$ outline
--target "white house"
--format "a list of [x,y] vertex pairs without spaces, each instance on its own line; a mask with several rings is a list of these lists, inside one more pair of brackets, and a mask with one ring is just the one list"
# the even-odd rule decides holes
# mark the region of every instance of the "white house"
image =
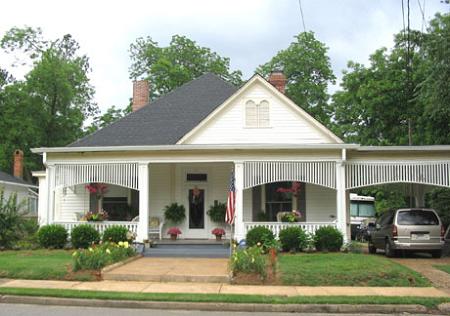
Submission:
[[0,171],[0,191],[3,192],[3,198],[7,201],[11,195],[15,195],[17,198],[17,202],[20,207],[20,211],[33,216],[37,215],[37,206],[38,196],[37,189],[38,187],[24,180],[23,179],[23,152],[20,150],[15,150],[14,155],[13,175],[2,171]]
[[[417,204],[423,204],[423,193],[427,185],[450,187],[450,146],[370,147],[345,143],[301,108],[284,95],[285,76],[274,71],[268,81],[256,74],[240,87],[234,87],[217,76],[207,73],[148,104],[149,87],[145,81],[134,82],[133,101],[133,112],[117,122],[65,147],[53,148],[36,148],[33,152],[42,154],[46,171],[39,176],[40,199],[39,210],[40,224],[61,223],[69,229],[76,225],[83,214],[95,205],[95,201],[85,188],[88,183],[106,183],[109,189],[103,198],[103,209],[114,210],[116,222],[107,221],[96,225],[101,230],[112,223],[121,224],[136,232],[139,240],[147,239],[149,218],[162,216],[163,207],[175,201],[186,206],[187,220],[178,226],[182,231],[181,238],[212,238],[211,230],[216,226],[205,213],[216,202],[226,202],[231,170],[235,172],[236,202],[235,239],[244,239],[247,230],[256,225],[265,225],[276,232],[286,223],[278,222],[277,212],[299,210],[302,214],[300,225],[311,232],[323,225],[335,225],[349,238],[349,191],[356,188],[385,183],[414,183]],[[132,214],[140,216],[138,222],[131,221]],[[166,223],[164,231],[173,225]]]

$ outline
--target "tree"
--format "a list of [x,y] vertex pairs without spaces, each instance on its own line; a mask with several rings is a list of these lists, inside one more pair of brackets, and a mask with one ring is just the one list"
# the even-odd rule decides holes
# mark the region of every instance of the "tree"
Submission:
[[94,90],[90,83],[87,75],[90,70],[88,59],[85,55],[78,56],[79,45],[70,35],[66,35],[59,39],[48,41],[43,39],[41,29],[26,28],[13,28],[6,32],[0,42],[0,46],[8,53],[14,53],[18,51],[25,54],[29,59],[19,61],[25,64],[29,63],[32,67],[22,81],[15,80],[4,85],[0,90],[0,122],[5,140],[0,148],[0,167],[8,170],[6,166],[10,165],[13,149],[18,147],[24,150],[27,162],[34,162],[36,168],[38,163],[37,159],[33,159],[29,150],[31,147],[48,146],[63,146],[83,135],[83,121],[97,112],[97,106],[93,101]]
[[394,48],[390,51],[385,48],[377,50],[370,58],[370,65],[367,67],[350,61],[342,79],[341,90],[334,93],[332,105],[334,120],[334,131],[344,137],[347,141],[370,145],[393,145],[450,144],[450,14],[438,15],[431,21],[427,33],[411,30],[409,35],[402,33],[396,35]]
[[86,130],[86,134],[90,134],[96,131],[113,123],[119,119],[130,113],[131,113],[131,104],[124,109],[116,108],[114,105],[107,109],[108,110],[104,113],[94,117],[94,119],[92,123]]
[[427,132],[425,143],[450,144],[450,14],[437,14],[435,18],[430,22],[430,26],[424,40],[424,53],[426,60],[423,66],[425,74],[425,78],[421,84],[419,98],[424,106],[424,116],[421,123],[426,127]]
[[208,48],[199,46],[196,42],[184,36],[174,35],[168,47],[159,47],[157,42],[153,41],[151,37],[143,38],[138,38],[135,43],[131,44],[130,49],[132,64],[130,68],[130,77],[134,79],[139,78],[146,78],[151,84],[151,97],[154,98],[167,93],[207,72],[211,72],[216,74],[228,81],[236,85],[240,85],[242,75],[241,71],[230,71],[230,62],[229,58],[225,58]]
[[334,83],[335,77],[331,68],[330,60],[327,54],[328,48],[321,42],[316,39],[313,32],[304,32],[294,37],[295,41],[291,43],[287,49],[279,51],[270,61],[265,64],[260,66],[256,71],[266,77],[270,72],[276,69],[281,69],[287,78],[286,95],[292,99],[297,104],[307,111],[324,124],[328,124],[330,120],[328,107],[328,103],[329,96],[327,92],[328,84]]

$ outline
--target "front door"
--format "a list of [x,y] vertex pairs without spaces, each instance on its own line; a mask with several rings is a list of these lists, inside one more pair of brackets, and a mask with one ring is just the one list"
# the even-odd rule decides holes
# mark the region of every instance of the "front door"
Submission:
[[206,192],[205,188],[199,188],[196,186],[188,188],[188,214],[189,236],[191,238],[205,238],[206,236],[205,232],[206,224],[205,216],[206,198]]

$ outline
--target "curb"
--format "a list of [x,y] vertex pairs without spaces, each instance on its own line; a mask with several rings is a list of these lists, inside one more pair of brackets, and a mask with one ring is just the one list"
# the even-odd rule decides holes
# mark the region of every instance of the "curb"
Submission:
[[101,274],[103,277],[103,274],[112,270],[116,268],[134,261],[143,257],[143,255],[141,254],[139,254],[135,256],[127,259],[126,260],[114,263],[101,269]]
[[255,312],[281,312],[304,313],[355,313],[359,314],[372,313],[381,313],[385,314],[398,313],[422,314],[430,311],[425,306],[419,305],[396,305],[392,304],[378,305],[371,304],[363,305],[337,304],[270,304],[208,303],[186,302],[144,301],[110,300],[43,297],[4,295],[0,297],[0,303],[68,306],[98,307],[143,309],[172,310],[224,311]]

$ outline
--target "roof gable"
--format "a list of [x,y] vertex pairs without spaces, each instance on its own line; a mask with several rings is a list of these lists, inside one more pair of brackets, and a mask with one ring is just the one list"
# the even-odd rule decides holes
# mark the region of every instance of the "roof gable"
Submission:
[[213,73],[207,73],[187,83],[134,112],[104,128],[69,145],[69,147],[87,147],[120,146],[159,145],[167,145],[176,144],[178,140],[200,123],[205,117],[234,93],[238,89]]
[[[177,144],[220,144],[243,143],[279,143],[302,144],[322,143],[333,144],[343,143],[343,141],[305,111],[280,92],[259,75],[255,75],[243,86],[221,105],[212,112],[198,125],[181,139]],[[268,128],[249,128],[245,126],[245,103],[249,100],[265,100],[269,101],[270,123]]]

